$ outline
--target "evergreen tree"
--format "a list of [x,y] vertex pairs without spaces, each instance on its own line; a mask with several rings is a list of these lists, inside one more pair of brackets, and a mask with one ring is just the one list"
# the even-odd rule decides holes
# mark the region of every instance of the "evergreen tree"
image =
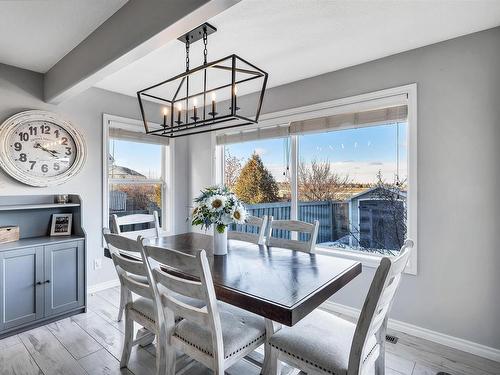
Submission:
[[278,184],[272,175],[264,165],[259,155],[255,153],[253,153],[241,170],[241,172],[234,186],[234,192],[240,199],[246,203],[251,204],[270,202],[274,202],[278,200]]

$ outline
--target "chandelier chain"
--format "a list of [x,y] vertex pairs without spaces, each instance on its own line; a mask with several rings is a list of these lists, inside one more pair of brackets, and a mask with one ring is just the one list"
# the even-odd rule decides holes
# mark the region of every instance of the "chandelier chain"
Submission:
[[186,71],[190,70],[189,69],[190,61],[189,56],[190,44],[189,37],[187,37],[186,40]]
[[203,37],[204,48],[203,52],[204,56],[204,64],[207,64],[207,58],[208,52],[207,48],[208,40],[208,36],[206,28],[204,28]]

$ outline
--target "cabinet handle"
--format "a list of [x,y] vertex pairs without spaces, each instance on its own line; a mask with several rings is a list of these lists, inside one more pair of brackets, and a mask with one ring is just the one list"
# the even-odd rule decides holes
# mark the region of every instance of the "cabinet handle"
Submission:
[[50,280],[46,280],[45,283],[50,283]]
[[37,283],[36,281],[36,285],[42,285],[42,282],[38,281]]

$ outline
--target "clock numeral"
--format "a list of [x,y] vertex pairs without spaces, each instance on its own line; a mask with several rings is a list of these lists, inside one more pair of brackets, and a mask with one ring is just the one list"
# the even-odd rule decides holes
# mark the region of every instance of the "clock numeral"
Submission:
[[19,161],[24,162],[28,161],[27,160],[27,155],[25,153],[21,153],[19,156]]
[[59,139],[59,131],[57,128],[54,132],[54,133],[57,139],[58,137]]
[[70,155],[72,154],[71,147],[66,147],[66,151],[65,153],[66,155]]
[[15,151],[21,151],[22,149],[22,144],[20,142],[16,142],[15,141],[14,146]]
[[48,166],[47,164],[43,164],[41,167],[41,171],[44,173],[47,173],[48,171]]
[[36,165],[36,161],[29,161],[30,165],[31,163],[30,169],[33,170],[35,165]]
[[37,127],[30,126],[28,129],[29,129],[30,135],[33,135],[31,136],[35,135],[36,137],[37,133]]
[[55,171],[61,170],[60,169],[60,165],[58,163],[54,163],[53,168]]
[[40,128],[42,134],[50,134],[50,126],[46,125],[41,125]]
[[61,144],[63,145],[67,145],[68,143],[68,138],[64,137],[62,137],[62,139]]
[[29,139],[29,134],[26,132],[21,132],[20,134],[19,132],[20,141],[28,141]]

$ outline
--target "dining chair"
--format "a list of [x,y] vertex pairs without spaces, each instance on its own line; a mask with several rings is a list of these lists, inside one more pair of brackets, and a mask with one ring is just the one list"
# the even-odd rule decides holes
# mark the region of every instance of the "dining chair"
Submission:
[[[311,225],[311,223],[295,220],[271,220],[269,222],[269,235],[267,238],[267,242],[268,246],[280,247],[298,251],[306,252],[310,253],[314,252],[319,228],[319,221],[315,220]],[[273,236],[273,230],[281,230],[293,232],[304,233],[309,235],[307,241],[296,240],[292,239],[280,238]]]
[[400,255],[394,258],[385,257],[381,259],[363,306],[357,324],[352,323],[327,312],[319,310],[314,311],[293,327],[285,327],[280,329],[269,338],[270,354],[269,358],[270,374],[275,375],[279,373],[279,361],[283,361],[309,374],[336,374],[357,375],[370,374],[383,375],[385,371],[385,340],[388,316],[403,272],[408,261],[413,245],[413,241],[406,240],[400,251]]
[[[104,228],[103,233],[120,280],[121,288],[121,293],[119,319],[121,320],[122,311],[125,310],[125,340],[120,365],[122,367],[126,367],[129,360],[132,347],[138,344],[146,345],[152,342],[157,334],[156,315],[153,298],[153,292],[148,280],[146,268],[141,258],[134,260],[121,254],[121,251],[135,252],[139,256],[141,245],[137,240],[133,240],[117,234],[111,234],[107,228]],[[137,337],[134,341],[134,321],[146,329],[138,332]],[[132,293],[140,297],[133,299]]]
[[[117,320],[119,323],[122,319],[126,304],[132,300],[132,293],[122,281],[121,275],[125,272],[118,262],[123,259],[128,260],[134,257],[140,259],[140,247],[137,243],[137,241],[121,235],[111,233],[108,228],[103,228],[103,234],[116,269],[120,282],[120,302]],[[142,274],[136,274],[132,273],[127,276],[132,278],[137,282],[142,284],[149,285],[147,278],[146,273],[142,271]],[[115,258],[119,260],[115,262]]]
[[[216,300],[215,290],[207,257],[204,250],[198,250],[194,256],[169,249],[145,245],[142,248],[142,256],[148,270],[148,276],[154,293],[157,310],[163,312],[163,315],[159,313],[159,335],[157,341],[161,354],[167,358],[158,360],[167,364],[164,374],[171,375],[175,374],[175,355],[178,350],[211,369],[215,375],[223,375],[225,370],[265,342],[265,322],[262,317]],[[178,299],[178,295],[205,301],[205,306],[201,308],[185,303]],[[153,267],[151,260],[174,270],[182,270],[194,277],[184,277],[181,272],[166,272],[159,267]],[[174,321],[176,315],[183,319],[178,322]]]
[[261,245],[265,243],[265,239],[268,235],[266,231],[268,227],[268,216],[264,215],[262,218],[254,216],[248,216],[244,225],[253,227],[257,228],[258,232],[256,233],[245,232],[233,230],[228,232],[228,238],[231,239],[248,242],[256,244]]
[[[157,211],[154,211],[153,214],[134,214],[122,216],[118,216],[115,214],[111,214],[112,232],[116,234],[120,234],[124,236],[135,240],[139,235],[145,238],[150,238],[159,237],[164,234],[159,224],[159,219]],[[137,230],[128,231],[124,232],[121,229],[122,226],[129,225],[137,225],[140,224],[149,224],[151,227],[147,229]]]

